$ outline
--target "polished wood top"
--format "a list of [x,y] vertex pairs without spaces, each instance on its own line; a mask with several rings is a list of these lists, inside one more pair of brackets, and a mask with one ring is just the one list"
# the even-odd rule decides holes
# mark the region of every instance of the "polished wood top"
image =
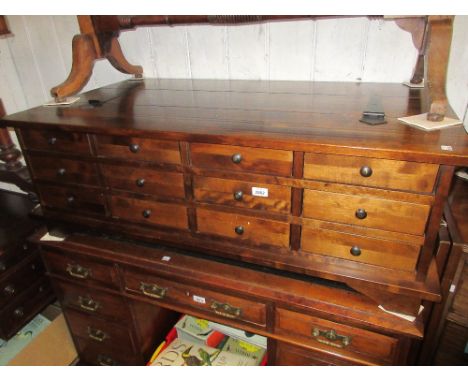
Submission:
[[[98,133],[143,136],[155,138],[242,145],[300,151],[310,151],[378,157],[460,165],[468,165],[468,136],[462,126],[431,132],[426,132],[406,126],[397,121],[398,117],[419,114],[428,110],[428,89],[411,89],[401,84],[271,81],[167,79],[146,79],[142,81],[126,81],[84,93],[76,104],[64,107],[38,107],[8,116],[0,121],[0,126],[27,127],[58,127],[62,129]],[[385,112],[388,124],[371,126],[358,122],[363,111],[380,109]],[[88,104],[90,100],[100,101],[99,107]],[[451,146],[453,151],[443,151],[440,146]]]

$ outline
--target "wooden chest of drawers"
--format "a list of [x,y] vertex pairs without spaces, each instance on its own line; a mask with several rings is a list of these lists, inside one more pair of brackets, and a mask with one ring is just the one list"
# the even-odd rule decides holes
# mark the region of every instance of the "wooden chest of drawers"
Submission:
[[36,244],[27,243],[27,237],[40,227],[39,223],[29,218],[28,214],[35,205],[26,195],[1,190],[0,195],[0,321],[0,338],[7,340],[16,334],[18,330],[37,314],[49,303],[54,299],[49,281],[45,276],[45,270]]
[[[227,264],[197,257],[190,253],[155,246],[142,246],[125,242],[79,234],[71,234],[63,242],[51,241],[39,241],[44,260],[82,360],[91,364],[143,364],[182,312],[268,337],[268,358],[271,365],[287,363],[292,355],[295,360],[290,364],[305,364],[302,358],[293,354],[298,353],[308,360],[307,364],[318,362],[341,365],[390,365],[403,363],[412,340],[420,338],[422,334],[422,323],[419,319],[413,323],[399,319],[382,311],[369,299],[341,285],[321,282],[309,277],[298,279],[291,278],[287,273],[269,272],[256,267],[243,267],[242,263]],[[295,350],[288,356],[282,354],[290,348]]]
[[[439,278],[434,253],[440,220],[455,166],[468,164],[468,138],[461,127],[429,134],[398,123],[397,117],[422,113],[426,89],[416,90],[393,84],[354,84],[273,82],[256,87],[252,81],[224,81],[146,80],[142,82],[125,82],[84,94],[78,103],[64,108],[38,108],[1,119],[2,124],[15,127],[38,192],[45,218],[60,222],[69,229],[79,230],[84,227],[141,241],[166,245],[344,283],[389,310],[416,316],[422,301],[440,301]],[[388,124],[369,127],[357,121],[372,96],[385,101]],[[167,298],[183,305],[181,290],[171,283]],[[386,343],[386,362],[394,356],[391,343]],[[138,283],[131,285],[128,293],[144,293]],[[150,281],[146,293],[154,293],[153,285]],[[320,112],[313,108],[313,104],[322,105]]]

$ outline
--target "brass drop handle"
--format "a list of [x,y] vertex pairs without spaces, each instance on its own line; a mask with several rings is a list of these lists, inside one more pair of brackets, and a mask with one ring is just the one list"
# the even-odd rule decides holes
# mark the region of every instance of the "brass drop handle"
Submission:
[[66,169],[64,168],[60,168],[59,170],[58,168],[57,175],[60,176],[64,176],[66,173]]
[[69,275],[76,278],[82,279],[86,279],[90,276],[91,272],[88,268],[83,267],[78,264],[68,264],[66,270]]
[[358,208],[355,213],[356,218],[361,219],[361,220],[366,218],[367,217],[367,213],[365,209],[359,208]]
[[317,328],[313,328],[312,335],[318,342],[331,346],[339,348],[344,348],[348,346],[351,342],[351,337],[338,334],[334,329],[326,330],[321,330]]
[[242,161],[242,155],[240,153],[237,153],[233,154],[231,158],[233,163],[238,164]]
[[357,246],[353,246],[352,248],[351,246],[350,253],[354,256],[360,256],[362,252],[360,248]]
[[154,298],[159,299],[161,299],[165,297],[167,292],[167,288],[164,288],[159,286],[155,284],[152,284],[141,282],[140,287],[140,289],[144,295]]
[[373,172],[372,168],[366,165],[360,168],[360,175],[363,177],[369,177],[371,176]]
[[102,355],[98,355],[98,358],[97,358],[99,366],[116,366],[117,364],[113,359],[107,356]]
[[4,295],[11,296],[13,296],[16,292],[16,290],[13,284],[8,284],[8,285],[4,287],[3,291]]
[[242,235],[244,232],[244,228],[241,224],[240,226],[236,226],[235,229],[235,233],[239,235]]
[[81,308],[88,311],[93,312],[97,311],[99,309],[100,303],[96,301],[89,297],[78,296],[78,303]]
[[140,178],[136,180],[136,185],[139,187],[143,187],[145,183],[145,179],[144,178]]
[[214,301],[211,305],[211,309],[215,312],[215,314],[225,317],[232,318],[237,318],[241,316],[242,312],[241,308],[232,306],[230,305],[231,304]]
[[132,153],[136,153],[140,151],[140,146],[137,144],[134,143],[129,145],[129,149]]
[[243,192],[240,190],[234,192],[233,196],[235,200],[240,201],[243,199]]
[[106,338],[110,337],[103,331],[98,329],[92,328],[88,326],[88,337],[98,342],[103,342]]

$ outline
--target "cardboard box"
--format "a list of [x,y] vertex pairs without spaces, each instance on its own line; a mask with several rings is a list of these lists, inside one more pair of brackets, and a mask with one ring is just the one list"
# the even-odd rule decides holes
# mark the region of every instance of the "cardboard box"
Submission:
[[6,364],[9,366],[65,366],[74,364],[78,358],[76,350],[68,329],[64,316],[60,309],[53,305],[49,305],[41,314],[52,322],[42,330],[17,354]]

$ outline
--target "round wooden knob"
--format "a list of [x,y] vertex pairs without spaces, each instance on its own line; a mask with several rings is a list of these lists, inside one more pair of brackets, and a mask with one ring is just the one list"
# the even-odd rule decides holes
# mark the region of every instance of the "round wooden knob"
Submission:
[[149,218],[151,215],[151,210],[147,209],[143,211],[142,214],[144,218]]
[[66,174],[66,170],[65,168],[61,168],[57,171],[57,175],[62,176],[64,176]]
[[136,185],[139,187],[143,187],[145,183],[145,179],[141,178],[136,180]]
[[51,145],[55,145],[57,141],[57,138],[55,137],[51,137],[48,139],[48,143]]
[[361,255],[361,250],[358,246],[354,246],[350,249],[350,253],[354,256],[358,256]]
[[366,213],[365,209],[360,208],[356,210],[355,214],[356,218],[361,219],[365,219],[367,216],[367,211]]
[[136,153],[140,151],[140,146],[137,144],[131,144],[129,145],[129,149],[132,153]]
[[373,172],[371,167],[367,166],[362,166],[360,170],[360,175],[364,177],[369,177],[371,176]]
[[242,226],[236,226],[235,229],[235,233],[239,235],[242,235],[244,232],[244,227]]
[[68,205],[70,205],[74,204],[75,201],[75,197],[73,196],[68,196],[66,200]]
[[234,192],[234,199],[238,201],[242,200],[243,198],[243,192],[239,190],[239,191]]
[[232,162],[238,164],[242,161],[242,155],[240,153],[236,153],[232,155]]

